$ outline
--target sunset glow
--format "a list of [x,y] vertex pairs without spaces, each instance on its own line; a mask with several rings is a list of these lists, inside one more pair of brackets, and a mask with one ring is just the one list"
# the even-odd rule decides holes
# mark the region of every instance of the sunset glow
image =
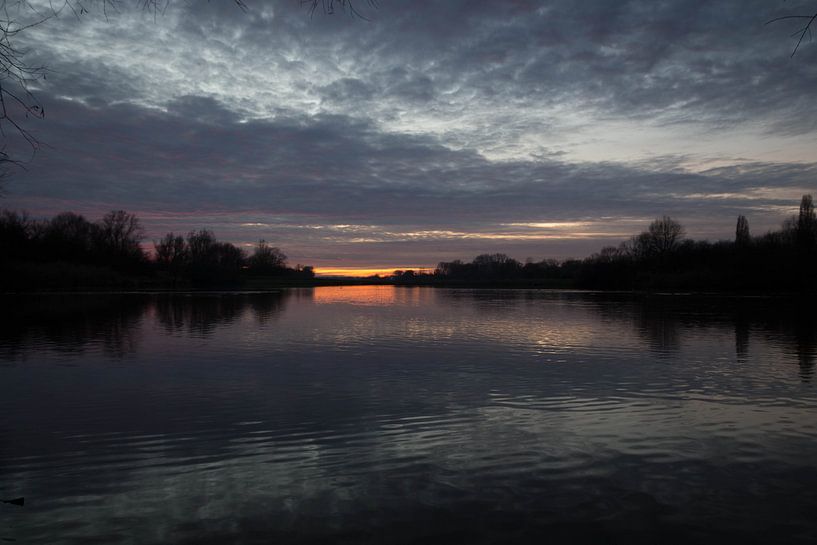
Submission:
[[412,270],[420,272],[433,272],[433,268],[427,267],[412,266],[398,267],[384,267],[379,267],[360,268],[352,267],[316,267],[315,272],[317,276],[326,277],[330,276],[341,277],[367,277],[377,275],[383,277],[392,275],[395,270]]

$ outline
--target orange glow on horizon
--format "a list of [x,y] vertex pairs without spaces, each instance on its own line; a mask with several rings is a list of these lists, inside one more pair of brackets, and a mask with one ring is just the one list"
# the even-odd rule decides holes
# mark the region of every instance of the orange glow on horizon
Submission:
[[366,277],[376,275],[383,277],[392,275],[395,270],[413,270],[417,272],[433,272],[434,268],[411,266],[402,267],[398,266],[388,267],[371,267],[367,268],[347,267],[322,267],[316,266],[314,269],[316,276],[332,276],[355,277]]

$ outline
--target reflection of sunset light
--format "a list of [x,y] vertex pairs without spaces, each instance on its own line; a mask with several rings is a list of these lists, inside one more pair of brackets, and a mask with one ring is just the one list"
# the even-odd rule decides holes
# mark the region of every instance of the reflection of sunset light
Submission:
[[318,304],[335,304],[342,303],[366,306],[412,305],[417,305],[433,296],[430,290],[424,290],[420,288],[396,288],[392,286],[325,286],[314,289],[312,296],[314,302]]
[[[592,313],[588,308],[535,292],[511,292],[483,290],[484,298],[471,294],[460,296],[458,290],[441,290],[418,287],[386,286],[338,286],[314,288],[308,292],[314,303],[322,305],[352,305],[362,307],[387,306],[397,309],[401,307],[420,307],[424,309],[422,315],[409,315],[400,327],[400,338],[443,343],[486,342],[511,346],[553,362],[567,353],[605,353],[630,346],[635,342],[630,324],[621,321],[601,329],[593,326]],[[371,314],[357,315],[353,321],[340,321],[332,324],[333,337],[348,342],[366,343],[376,325],[376,320]],[[505,296],[519,302],[521,307],[507,306]],[[529,318],[520,320],[520,314],[513,307]],[[554,314],[545,309],[558,310]]]

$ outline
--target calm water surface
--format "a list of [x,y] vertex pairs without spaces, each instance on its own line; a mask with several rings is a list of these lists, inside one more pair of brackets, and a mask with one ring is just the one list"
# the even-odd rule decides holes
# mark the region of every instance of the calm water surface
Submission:
[[4,296],[0,335],[0,499],[26,496],[24,508],[0,503],[0,539],[26,543],[458,543],[709,543],[740,540],[745,543],[814,543],[817,539],[817,398],[813,368],[817,354],[817,322],[813,306],[764,298],[640,297],[591,293],[374,287],[331,287],[262,294]]

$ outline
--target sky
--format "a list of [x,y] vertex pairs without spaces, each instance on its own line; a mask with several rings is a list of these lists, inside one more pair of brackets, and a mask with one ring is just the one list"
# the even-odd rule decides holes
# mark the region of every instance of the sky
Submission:
[[[282,249],[296,263],[313,265],[321,272],[423,267],[500,251],[520,260],[586,256],[643,230],[655,218],[667,214],[684,224],[689,237],[713,240],[733,238],[737,215],[746,215],[754,235],[776,228],[798,208],[800,196],[817,190],[817,43],[806,40],[792,58],[798,21],[763,24],[777,16],[817,12],[815,0],[487,1],[379,0],[376,9],[360,0],[356,5],[365,18],[308,11],[299,0],[246,1],[246,11],[221,1],[171,1],[164,13],[150,13],[127,1],[104,14],[97,3],[79,17],[67,10],[17,36],[30,64],[46,66],[47,78],[31,84],[47,115],[25,125],[44,145],[4,183],[0,206],[44,217],[69,209],[95,219],[115,208],[137,213],[146,230],[146,245],[166,233],[208,228],[219,238],[250,248],[261,238]],[[40,13],[19,12],[19,21],[37,20],[50,4],[36,0]]]

